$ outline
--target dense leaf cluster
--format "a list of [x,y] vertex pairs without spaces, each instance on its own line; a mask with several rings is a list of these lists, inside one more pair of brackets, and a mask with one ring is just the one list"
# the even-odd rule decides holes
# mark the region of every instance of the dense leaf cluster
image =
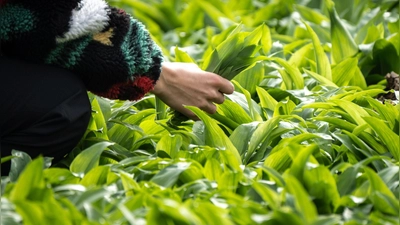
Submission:
[[146,24],[170,61],[193,62],[205,70],[215,72],[231,80],[235,86],[235,93],[226,97],[226,101],[218,107],[216,114],[209,115],[194,107],[188,106],[202,121],[194,121],[175,117],[169,108],[151,94],[136,102],[111,101],[90,94],[93,111],[88,130],[79,145],[59,164],[51,166],[51,159],[42,157],[32,160],[23,152],[13,151],[11,175],[1,178],[1,224],[222,224],[300,224],[328,225],[333,224],[399,224],[399,212],[400,106],[397,101],[377,99],[381,94],[397,90],[384,90],[386,86],[385,74],[392,72],[399,73],[399,25],[398,1],[384,0],[365,1],[353,0],[263,0],[195,0],[114,0],[109,3],[124,8]]

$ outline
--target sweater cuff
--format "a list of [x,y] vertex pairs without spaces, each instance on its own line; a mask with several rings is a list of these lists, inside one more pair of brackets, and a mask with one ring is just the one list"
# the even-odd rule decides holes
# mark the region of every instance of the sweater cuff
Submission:
[[[161,70],[161,65],[163,61],[163,55],[161,50],[151,38],[149,33],[143,24],[137,20],[129,16],[129,27],[122,40],[120,47],[121,52],[127,67],[128,77],[126,81],[112,84],[106,92],[101,92],[95,93],[101,96],[112,99],[129,100],[137,100],[142,98],[145,94],[154,89],[154,85],[160,76]],[[121,10],[118,10],[118,14],[123,14],[125,17],[125,12]]]

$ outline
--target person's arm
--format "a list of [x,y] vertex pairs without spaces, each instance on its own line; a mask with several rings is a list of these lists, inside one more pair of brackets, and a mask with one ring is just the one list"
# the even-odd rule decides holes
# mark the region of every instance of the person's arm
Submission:
[[137,100],[141,98],[153,88],[160,75],[163,56],[160,49],[151,38],[149,33],[143,24],[122,10],[110,6],[103,0],[74,0],[64,1],[42,0],[8,0],[0,9],[0,40],[4,47],[3,51],[6,56],[57,66],[70,70],[79,75],[85,84],[88,90],[98,95],[112,99],[131,100]]
[[162,52],[152,39],[143,24],[133,18],[122,10],[108,6],[104,0],[78,0],[62,1],[40,0],[43,4],[38,8],[37,1],[25,0],[7,1],[0,9],[0,40],[3,44],[5,55],[58,66],[71,70],[80,76],[88,90],[98,95],[112,99],[131,100],[138,100],[151,90],[171,107],[193,118],[193,114],[184,108],[181,104],[197,106],[210,113],[215,112],[215,107],[212,103],[221,103],[224,99],[222,93],[229,93],[233,90],[230,82],[214,74],[203,71],[192,65],[176,63],[163,63]]

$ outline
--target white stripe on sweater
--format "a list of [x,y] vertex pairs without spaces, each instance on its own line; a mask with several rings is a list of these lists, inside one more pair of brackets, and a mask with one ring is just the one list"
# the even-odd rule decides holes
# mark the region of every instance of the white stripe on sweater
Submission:
[[109,17],[108,18],[109,7],[104,0],[81,0],[81,1],[77,8],[72,11],[72,15],[70,21],[70,28],[64,35],[60,37],[56,37],[56,42],[61,43],[79,38],[86,35],[98,33],[106,27],[108,23]]

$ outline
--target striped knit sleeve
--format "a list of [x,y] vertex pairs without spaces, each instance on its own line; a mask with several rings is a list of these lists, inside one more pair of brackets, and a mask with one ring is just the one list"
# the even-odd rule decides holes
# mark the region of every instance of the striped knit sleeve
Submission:
[[[144,25],[122,10],[108,6],[104,0],[76,0],[76,4],[70,6],[70,12],[60,15],[56,18],[51,18],[52,14],[46,15],[45,11],[33,11],[29,15],[35,23],[32,27],[30,36],[29,40],[33,40],[42,34],[43,39],[37,39],[36,46],[42,46],[42,49],[37,49],[28,44],[20,54],[30,54],[26,48],[32,48],[31,51],[40,51],[33,59],[41,58],[40,61],[47,64],[59,66],[70,70],[79,75],[85,84],[88,90],[98,95],[112,99],[131,100],[136,100],[141,98],[153,88],[160,75],[163,56],[160,49],[151,38]],[[54,25],[45,20],[58,19],[66,16],[68,23],[58,24],[57,28],[64,27],[64,29],[53,32],[46,30],[39,32],[43,27],[50,27]],[[14,50],[9,48],[9,53],[14,55],[19,45],[15,42],[28,41],[25,34],[25,39],[8,40],[8,46],[16,46]],[[53,9],[53,11],[61,10],[68,7],[59,5],[60,9]],[[24,9],[24,4],[20,4],[16,6]],[[26,11],[30,10],[29,6],[25,6]],[[53,35],[49,40],[49,34]]]

